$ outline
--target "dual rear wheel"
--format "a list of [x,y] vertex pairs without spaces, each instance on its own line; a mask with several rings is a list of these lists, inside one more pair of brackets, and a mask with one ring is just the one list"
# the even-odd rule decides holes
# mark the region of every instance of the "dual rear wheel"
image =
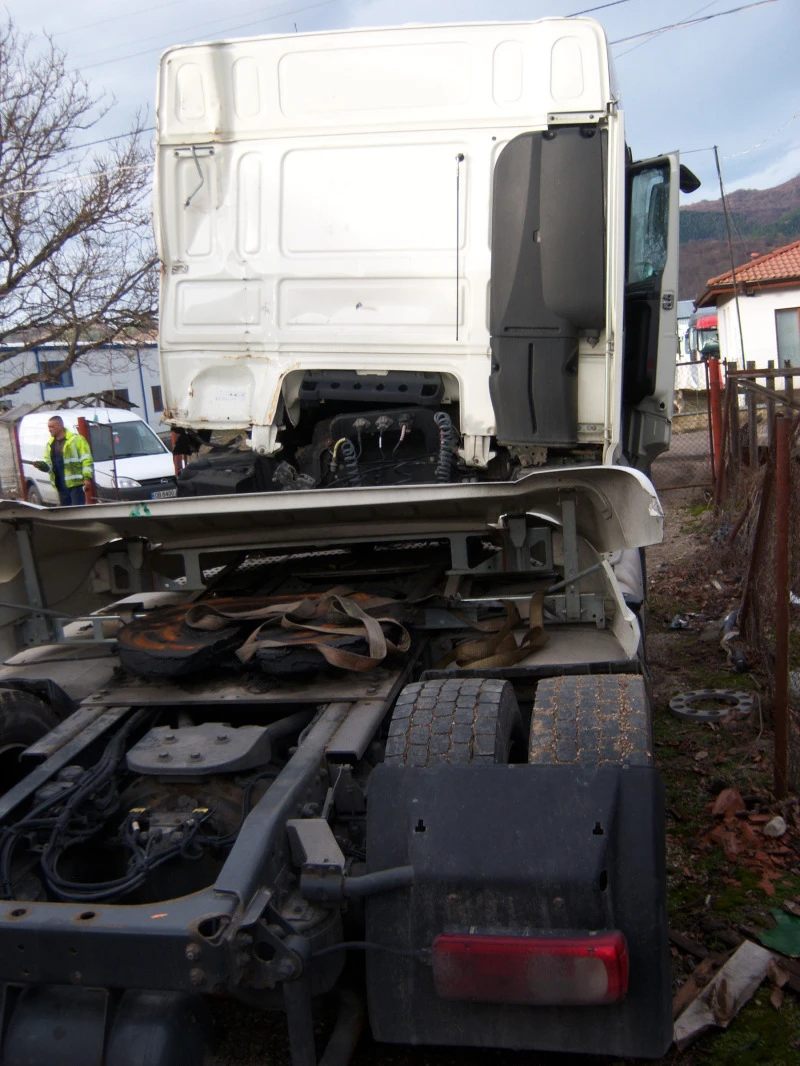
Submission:
[[388,765],[429,766],[443,764],[491,765],[525,761],[538,765],[579,765],[591,769],[606,765],[653,765],[651,714],[644,678],[635,674],[583,675],[544,678],[537,685],[525,760],[522,718],[513,686],[508,680],[450,678],[407,685],[398,698],[391,720],[384,761]]

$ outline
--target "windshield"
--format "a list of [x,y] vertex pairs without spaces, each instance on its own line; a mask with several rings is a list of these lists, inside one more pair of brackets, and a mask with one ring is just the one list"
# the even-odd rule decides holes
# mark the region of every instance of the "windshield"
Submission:
[[89,422],[92,454],[95,461],[99,462],[145,455],[159,454],[167,450],[153,431],[142,421],[135,422],[101,423]]
[[697,329],[697,344],[698,350],[702,352],[706,344],[719,346],[718,330],[714,328]]

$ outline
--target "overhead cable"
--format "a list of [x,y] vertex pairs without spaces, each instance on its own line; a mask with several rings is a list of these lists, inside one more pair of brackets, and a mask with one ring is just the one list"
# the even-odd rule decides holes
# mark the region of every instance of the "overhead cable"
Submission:
[[[284,11],[272,16],[258,18],[245,23],[227,27],[225,33],[231,33],[257,26],[282,18],[330,5],[339,0],[318,0],[318,2]],[[136,52],[106,60],[81,65],[82,70],[95,68],[150,54],[164,46],[156,46]],[[142,40],[159,40],[164,35],[159,35]],[[201,28],[198,33],[204,32]]]
[[152,161],[142,163],[111,168],[84,174],[73,175],[45,185],[31,188],[22,188],[14,190],[0,192],[0,200],[11,199],[22,196],[28,196],[51,191],[83,181],[95,180],[100,177],[121,173],[153,168]]
[[789,119],[776,129],[772,131],[769,135],[759,142],[742,151],[723,157],[725,161],[743,156],[761,147],[778,134],[800,116],[800,112],[796,112]]
[[[619,59],[633,51],[645,45],[651,40],[655,39],[669,30],[664,29],[656,32],[633,45],[624,52],[618,54],[615,58]],[[714,6],[720,0],[711,0],[700,8],[692,12],[676,24],[676,28],[688,23],[693,19],[709,8]]]
[[614,46],[656,36],[666,31],[694,26],[714,19],[763,6],[777,2],[777,0],[756,0],[754,2],[723,11],[687,20],[666,25],[655,29],[612,41],[609,45]]

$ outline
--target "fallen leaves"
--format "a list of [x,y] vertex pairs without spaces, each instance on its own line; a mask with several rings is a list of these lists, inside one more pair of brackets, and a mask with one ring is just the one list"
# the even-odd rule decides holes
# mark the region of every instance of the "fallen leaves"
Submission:
[[710,812],[716,823],[700,835],[700,844],[707,849],[714,847],[720,848],[727,862],[746,868],[758,874],[758,887],[769,897],[775,896],[775,883],[780,881],[786,871],[798,863],[797,833],[782,816],[762,811],[749,811],[741,794],[736,788],[728,787],[721,790],[710,805]]
[[746,811],[746,806],[741,795],[737,789],[733,788],[725,788],[718,795],[712,806],[711,814],[715,817],[727,817],[735,814],[739,811]]

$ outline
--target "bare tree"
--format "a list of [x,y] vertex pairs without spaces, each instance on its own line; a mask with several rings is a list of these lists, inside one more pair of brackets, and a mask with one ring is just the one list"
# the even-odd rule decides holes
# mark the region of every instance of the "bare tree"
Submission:
[[[157,296],[156,261],[149,210],[151,152],[138,118],[128,136],[104,144],[102,152],[79,146],[108,111],[108,105],[92,95],[82,75],[69,69],[65,55],[48,39],[40,50],[9,21],[0,25],[0,396],[12,394],[31,382],[53,382],[81,357],[105,345],[126,340],[139,331],[153,329]],[[41,345],[57,345],[57,364],[38,369],[30,354]]]

